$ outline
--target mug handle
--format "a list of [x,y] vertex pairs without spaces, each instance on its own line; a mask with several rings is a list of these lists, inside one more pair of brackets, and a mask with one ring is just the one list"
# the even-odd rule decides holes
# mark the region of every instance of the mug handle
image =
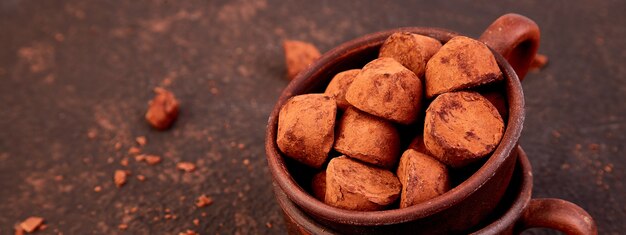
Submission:
[[548,228],[558,230],[567,234],[574,235],[597,235],[597,226],[592,218],[585,210],[574,204],[564,200],[552,198],[545,198],[541,199],[532,199],[520,218],[517,222],[516,227],[516,231],[519,233],[524,230],[531,228]]
[[523,80],[538,50],[540,39],[540,33],[539,28],[533,20],[521,15],[513,13],[508,13],[495,20],[483,33],[479,39],[504,57],[514,69],[520,80]]

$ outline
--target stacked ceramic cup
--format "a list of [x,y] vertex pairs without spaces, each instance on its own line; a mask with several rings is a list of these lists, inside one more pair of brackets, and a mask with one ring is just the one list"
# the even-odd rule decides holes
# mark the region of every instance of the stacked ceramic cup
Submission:
[[288,231],[292,234],[464,234],[468,233],[487,234],[503,234],[518,233],[530,227],[546,227],[560,230],[569,234],[596,234],[596,227],[592,218],[576,205],[557,199],[531,199],[532,185],[532,171],[526,155],[518,144],[524,120],[524,97],[520,82],[526,73],[539,45],[539,29],[531,19],[515,14],[508,14],[499,18],[483,33],[480,40],[490,47],[504,78],[503,88],[506,92],[508,118],[501,141],[487,160],[470,169],[467,178],[442,195],[409,207],[376,211],[354,211],[330,206],[315,198],[306,189],[314,172],[305,166],[286,157],[277,147],[278,116],[281,108],[292,96],[323,91],[335,74],[354,68],[359,68],[376,57],[383,42],[393,33],[408,32],[435,38],[443,44],[459,34],[446,30],[431,28],[401,28],[367,35],[345,43],[328,52],[294,79],[282,93],[268,121],[266,141],[266,153],[277,199],[284,213]]

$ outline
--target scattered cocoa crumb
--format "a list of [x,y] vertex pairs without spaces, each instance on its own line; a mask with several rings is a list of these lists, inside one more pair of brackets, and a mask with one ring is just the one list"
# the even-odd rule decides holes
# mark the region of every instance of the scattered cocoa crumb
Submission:
[[43,230],[47,229],[48,226],[45,224],[43,224],[39,226],[39,231],[43,231]]
[[135,139],[138,145],[139,144],[140,146],[144,146],[147,142],[147,140],[145,136],[139,136],[135,138]]
[[160,163],[161,161],[161,157],[154,155],[146,155],[145,158],[145,162],[150,165],[155,165]]
[[608,173],[612,172],[613,168],[613,164],[610,163],[608,164],[604,167],[604,171]]
[[266,225],[266,227],[271,229],[273,227],[272,223],[268,222],[264,225]]
[[245,144],[241,143],[239,143],[238,146],[239,149],[244,149],[245,148]]
[[142,182],[146,180],[146,177],[143,175],[137,175],[136,178],[140,181]]
[[164,211],[165,213],[169,213],[172,211],[168,208],[165,208]]
[[570,169],[570,165],[567,163],[565,163],[561,165],[561,169],[564,170]]
[[55,40],[59,42],[63,42],[65,38],[63,34],[59,33],[56,33],[54,36]]
[[114,162],[116,160],[112,157],[108,157],[107,159],[107,163],[110,164]]
[[178,163],[177,164],[177,168],[186,172],[193,172],[196,168],[195,164],[194,164],[190,162],[180,162]]
[[131,147],[130,149],[129,147],[128,153],[131,154],[137,154],[141,153],[141,149],[136,147]]
[[128,228],[128,225],[124,223],[120,224],[118,226],[119,229],[124,231],[125,230]]
[[213,199],[210,197],[203,194],[197,198],[195,203],[197,207],[201,208],[207,206],[211,205],[213,203]]
[[115,185],[119,188],[125,184],[127,180],[128,172],[123,170],[116,170],[114,174],[114,181]]
[[122,148],[122,144],[120,142],[116,142],[114,146],[114,148],[117,152],[118,151]]
[[145,154],[140,154],[135,156],[135,160],[138,162],[144,161],[146,156]]
[[128,166],[129,163],[128,158],[125,157],[120,160],[120,165],[124,166]]
[[166,90],[158,87],[153,90],[156,94],[152,101],[149,102],[148,110],[145,115],[145,119],[156,129],[163,130],[169,128],[176,119],[178,115],[179,111],[179,103],[171,92]]
[[94,192],[101,192],[102,188],[101,186],[95,186],[94,188]]
[[206,212],[202,212],[201,215],[202,217],[206,217],[207,215],[207,213]]
[[199,235],[199,234],[192,230],[186,230],[185,232],[181,232],[177,235]]
[[61,175],[56,175],[54,178],[55,181],[61,181],[65,178]]
[[44,220],[43,218],[34,216],[32,216],[20,223],[20,227],[25,231],[28,233],[31,233],[37,230],[42,224]]
[[599,149],[599,144],[593,143],[591,144],[589,144],[588,147],[589,149],[595,151]]
[[193,224],[196,226],[199,226],[199,218],[198,220],[197,218],[193,220]]
[[98,133],[97,130],[92,128],[93,129],[89,129],[87,135],[88,138],[90,139],[94,139],[96,138]]
[[538,71],[545,67],[546,66],[548,62],[548,58],[546,55],[540,54],[536,54],[533,60],[530,65],[530,69],[528,70],[534,71]]
[[248,166],[250,162],[249,159],[244,159],[242,162],[243,164],[247,166],[247,164]]
[[172,218],[172,215],[170,214],[165,214],[164,217],[164,219],[168,220]]
[[130,209],[131,214],[132,213],[136,213],[138,211],[138,207],[134,207]]

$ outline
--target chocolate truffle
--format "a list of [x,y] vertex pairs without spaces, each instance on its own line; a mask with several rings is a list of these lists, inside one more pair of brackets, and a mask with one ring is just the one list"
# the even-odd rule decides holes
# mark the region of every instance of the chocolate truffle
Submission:
[[289,157],[315,168],[319,168],[326,160],[334,141],[334,130],[337,108],[335,100],[327,95],[321,94],[307,94],[293,97],[286,102],[280,110],[278,122],[277,143],[280,150]]
[[495,107],[485,98],[476,92],[451,92],[440,95],[431,103],[426,112],[424,131],[424,139],[425,145],[431,154],[442,162],[452,167],[462,167],[487,155],[495,149],[501,140],[504,130],[504,123]]

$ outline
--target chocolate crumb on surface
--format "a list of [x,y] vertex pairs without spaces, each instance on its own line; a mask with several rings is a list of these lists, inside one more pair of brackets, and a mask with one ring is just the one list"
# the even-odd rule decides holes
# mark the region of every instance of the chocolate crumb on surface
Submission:
[[32,216],[20,223],[20,226],[25,232],[30,233],[31,233],[35,231],[41,226],[44,221],[44,220],[42,217]]
[[149,102],[148,110],[145,115],[145,118],[151,126],[152,125],[155,129],[161,130],[165,130],[171,126],[178,116],[179,112],[179,102],[170,91],[166,90],[163,88],[158,87],[153,90],[156,94],[154,98]]
[[136,143],[140,146],[145,146],[143,145],[147,144],[147,140],[145,136],[139,136],[135,138]]
[[212,198],[208,196],[203,194],[204,195],[199,196],[196,200],[195,205],[199,208],[205,207],[210,205],[213,203],[213,199]]
[[127,181],[128,172],[124,170],[116,170],[114,174],[114,184],[119,188],[123,186]]
[[188,162],[178,162],[176,165],[177,169],[187,172],[192,172],[196,170],[196,165],[194,163]]

